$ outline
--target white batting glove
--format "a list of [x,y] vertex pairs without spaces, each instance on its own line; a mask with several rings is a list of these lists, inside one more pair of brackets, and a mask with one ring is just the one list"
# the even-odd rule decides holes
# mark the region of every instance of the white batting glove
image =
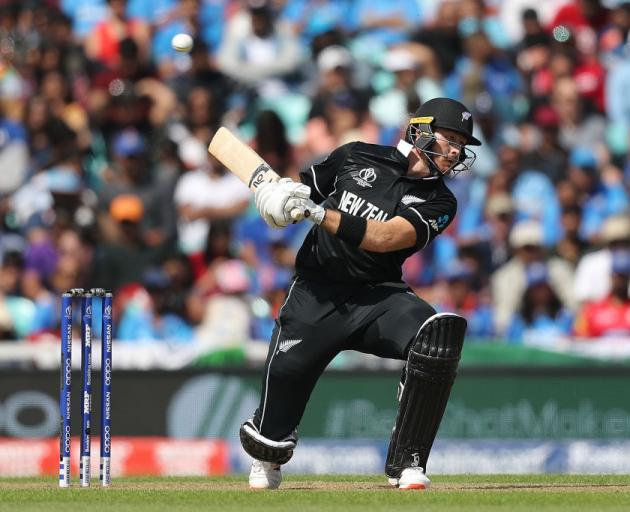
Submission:
[[300,182],[296,182],[289,178],[282,178],[276,182],[279,184],[280,189],[290,192],[292,196],[306,199],[310,197],[311,190],[309,186],[305,185]]
[[[323,221],[325,214],[325,208],[315,203],[310,199],[297,199],[292,208],[299,208],[299,213],[296,218],[294,213],[294,219],[299,221],[300,220],[306,219],[318,225]],[[304,213],[308,211],[308,216]]]
[[294,182],[287,178],[274,182],[263,183],[256,188],[255,199],[256,206],[260,214],[268,225],[274,228],[280,228],[285,227],[290,224],[295,220],[302,220],[292,218],[292,213],[297,216],[297,212],[296,208],[299,200],[304,200],[310,196],[310,188],[303,184]]

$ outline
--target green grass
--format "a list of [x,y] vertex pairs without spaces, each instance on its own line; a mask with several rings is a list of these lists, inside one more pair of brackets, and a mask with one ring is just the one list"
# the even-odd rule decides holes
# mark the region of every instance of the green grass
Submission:
[[59,489],[54,478],[0,479],[0,511],[41,512],[65,511],[165,512],[196,511],[299,512],[321,511],[360,512],[385,511],[508,511],[512,512],[575,511],[630,511],[630,476],[526,475],[472,475],[468,476],[434,476],[431,491],[399,491],[388,486],[381,476],[287,476],[280,491],[253,492],[248,489],[245,477],[205,478],[135,478],[115,479],[110,488],[102,489],[95,485],[88,489],[80,489],[76,483],[72,489]]

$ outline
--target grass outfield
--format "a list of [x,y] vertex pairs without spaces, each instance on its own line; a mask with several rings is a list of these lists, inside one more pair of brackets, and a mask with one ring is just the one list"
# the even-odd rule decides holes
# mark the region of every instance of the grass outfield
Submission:
[[135,478],[115,479],[110,488],[102,489],[95,485],[88,489],[79,488],[76,480],[72,489],[59,489],[54,478],[0,479],[0,511],[64,511],[167,512],[200,511],[303,512],[323,510],[345,512],[400,511],[508,511],[512,512],[527,511],[630,511],[630,476],[553,475],[435,476],[430,491],[400,491],[389,487],[381,476],[298,476],[288,475],[280,491],[249,491],[244,477],[200,478]]

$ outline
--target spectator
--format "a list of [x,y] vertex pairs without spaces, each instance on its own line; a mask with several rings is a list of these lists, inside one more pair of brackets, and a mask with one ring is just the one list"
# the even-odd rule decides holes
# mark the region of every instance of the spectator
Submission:
[[[543,242],[545,246],[553,245],[558,239],[560,235],[560,207],[556,191],[550,179],[542,172],[532,169],[523,169],[513,183],[512,188],[512,197],[514,201],[516,220],[533,219],[540,220],[543,230]],[[539,199],[536,201],[532,201],[533,196]]]
[[522,21],[523,12],[529,9],[535,10],[539,17],[545,31],[549,32],[547,27],[551,19],[556,13],[559,7],[566,3],[566,0],[549,0],[543,3],[533,0],[503,0],[495,4],[503,27],[511,42],[515,45],[526,33]]
[[321,50],[316,57],[317,74],[314,93],[311,98],[311,107],[308,117],[309,119],[323,115],[327,105],[335,94],[346,92],[363,102],[367,103],[370,91],[356,86],[353,73],[354,69],[354,60],[349,50],[340,45],[329,45]]
[[203,42],[209,51],[208,56],[216,53],[221,41],[226,17],[225,11],[227,2],[202,2],[198,0],[182,0],[171,6],[170,12],[157,22],[152,43],[152,57],[158,68],[160,76],[167,81],[173,79],[178,75],[186,72],[192,66],[189,55],[176,52],[171,45],[172,37],[178,33],[188,33],[195,39]]
[[175,92],[180,103],[185,103],[193,91],[200,90],[206,91],[213,105],[212,119],[215,122],[222,117],[227,107],[226,100],[229,96],[230,86],[227,77],[211,64],[210,51],[208,47],[201,39],[196,38],[189,55],[191,60],[190,68],[185,72],[178,75],[168,82]]
[[29,156],[29,151],[27,133],[23,124],[9,119],[0,114],[0,166],[3,170],[0,174],[0,198],[5,197],[16,190],[23,184],[27,177]]
[[611,256],[611,273],[610,277],[611,287],[609,295],[603,299],[585,304],[579,314],[575,324],[575,332],[577,336],[590,338],[605,337],[630,337],[630,297],[629,293],[630,279],[630,250],[614,250]]
[[623,60],[626,50],[626,40],[627,34],[630,29],[630,2],[618,2],[612,9],[609,18],[609,24],[599,35],[599,42],[600,50],[603,55],[603,62],[608,63],[615,61]]
[[555,184],[566,178],[567,157],[567,153],[560,145],[558,137],[559,135],[559,120],[557,115],[553,109],[547,105],[541,105],[533,112],[532,119],[533,130],[536,130],[535,135],[536,141],[532,147],[528,151],[523,154],[522,162],[523,168],[530,169],[535,169],[543,173]]
[[4,254],[0,267],[0,341],[21,339],[26,336],[33,313],[34,306],[31,300],[22,296],[21,284],[25,273],[24,266],[24,259],[21,253],[12,251]]
[[560,25],[564,25],[575,31],[589,27],[598,31],[604,28],[608,21],[609,11],[600,0],[577,0],[577,1],[566,3],[558,8],[549,25],[550,28],[556,27]]
[[[230,350],[241,351],[240,362],[244,359],[244,352],[251,335],[251,312],[246,295],[251,286],[245,265],[239,260],[231,259],[220,262],[217,268],[216,276],[217,292],[210,297],[206,304],[201,322],[196,331],[196,338],[211,352]],[[226,317],[230,317],[230,322],[225,322]]]
[[460,33],[464,37],[480,31],[486,34],[494,47],[503,49],[507,47],[509,43],[507,35],[497,18],[491,12],[487,11],[484,0],[463,0],[460,2],[460,19],[458,25]]
[[61,0],[60,5],[65,14],[72,18],[73,31],[80,40],[83,40],[99,22],[105,19],[107,15],[107,3],[103,0]]
[[458,27],[460,14],[458,2],[454,1],[443,1],[439,4],[437,12],[432,23],[426,27],[421,27],[415,30],[411,38],[414,41],[433,49],[437,57],[441,71],[445,75],[449,75],[454,69],[457,61],[463,52],[463,45],[461,36]]
[[555,252],[558,256],[567,261],[575,268],[588,247],[587,243],[581,236],[579,230],[581,224],[582,212],[581,208],[576,205],[571,205],[562,208],[561,223],[562,234],[560,239],[555,246]]
[[354,0],[349,16],[349,30],[358,32],[357,45],[362,55],[369,58],[382,52],[385,48],[405,40],[412,29],[423,22],[423,14],[420,4],[412,0]]
[[13,327],[13,322],[14,320],[11,311],[8,306],[6,297],[0,292],[0,343],[10,341],[14,341],[18,338]]
[[572,295],[566,285],[573,279],[573,272],[568,262],[556,257],[548,257],[543,247],[543,234],[542,227],[539,222],[532,220],[518,222],[511,231],[509,240],[514,256],[493,274],[491,280],[491,287],[496,330],[499,335],[507,335],[511,318],[517,310],[526,289],[526,269],[534,263],[544,263],[547,267],[551,286],[560,299],[563,306],[570,310],[574,310],[575,304]]
[[258,113],[256,121],[256,134],[252,144],[253,149],[282,177],[289,177],[295,180],[299,180],[298,174],[297,155],[287,136],[285,125],[279,115],[272,110],[264,110]]
[[77,269],[77,275],[74,279],[74,284],[68,288],[77,287],[88,288],[92,286],[93,279],[95,248],[94,249],[93,229],[60,228],[60,231],[56,238],[56,247],[58,258],[58,266]]
[[[627,92],[630,85],[630,59],[627,58],[630,54],[630,46],[626,43],[620,51],[621,57],[612,62],[607,77],[605,87],[605,110],[607,117],[611,123],[611,133],[619,133],[618,137],[621,141],[618,147],[614,148],[616,153],[623,153],[627,151],[628,147],[628,139],[630,132],[630,98]],[[630,21],[630,3],[626,3],[626,8],[628,11],[628,18]]]
[[508,194],[498,193],[490,196],[487,201],[485,209],[485,222],[472,234],[460,232],[460,243],[468,245],[476,245],[482,256],[482,274],[489,275],[509,260],[511,253],[508,240],[510,232],[514,223],[514,215],[515,211],[513,199]]
[[346,91],[335,93],[325,108],[323,115],[309,120],[305,128],[305,147],[307,154],[313,158],[325,156],[335,148],[342,144],[353,141],[360,140],[370,143],[377,143],[379,139],[379,130],[377,124],[372,120],[366,105],[361,104],[360,100]]
[[188,295],[187,304],[188,315],[194,325],[199,325],[205,317],[208,299],[219,292],[219,282],[220,278],[218,274],[224,262],[241,260],[236,256],[232,235],[232,227],[230,221],[215,221],[209,233],[205,252],[194,254],[188,257],[190,267],[193,272],[194,282]]
[[0,266],[0,293],[5,296],[12,295],[20,295],[20,283],[24,269],[24,258],[22,254],[18,252],[11,251],[4,254]]
[[212,220],[233,219],[244,211],[249,203],[249,191],[234,175],[226,171],[217,160],[209,161],[205,145],[193,137],[182,141],[179,150],[180,159],[187,171],[180,178],[175,189],[174,196],[178,214],[178,244],[181,251],[188,255],[205,252]]
[[468,35],[464,38],[464,46],[465,54],[458,60],[455,70],[450,74],[445,82],[445,91],[449,96],[462,98],[465,103],[472,105],[477,105],[479,101],[490,101],[495,115],[503,122],[512,122],[519,119],[523,113],[519,106],[523,103],[518,101],[523,95],[525,89],[523,81],[516,68],[504,57],[497,50],[484,32],[479,31]]
[[86,52],[88,57],[99,62],[108,67],[116,67],[119,60],[119,43],[126,37],[132,38],[138,46],[142,60],[147,60],[149,53],[150,34],[148,25],[142,20],[137,18],[128,18],[126,13],[127,9],[127,0],[107,0],[108,7],[106,17],[95,26],[86,39]]
[[[0,109],[5,117],[12,121],[18,122],[22,119],[24,105],[30,88],[25,76],[18,69],[19,63],[13,48],[9,45],[0,55],[0,69],[2,72],[0,76]],[[0,11],[0,21],[4,24],[7,35],[14,31],[16,22],[15,11],[12,6],[3,6]]]
[[577,148],[589,149],[596,154],[602,151],[605,141],[605,121],[601,115],[589,112],[586,107],[575,82],[571,77],[566,76],[557,80],[553,87],[551,95],[551,104],[558,115],[560,128],[559,139],[561,146],[567,151]]
[[394,83],[392,87],[373,97],[370,102],[370,111],[374,119],[383,128],[394,132],[397,137],[401,126],[408,117],[408,112],[416,111],[421,103],[443,95],[439,84],[424,75],[420,65],[415,56],[410,50],[403,47],[399,47],[388,51],[383,57],[382,66],[388,72],[394,75]]
[[562,303],[549,281],[548,269],[544,263],[536,262],[527,266],[525,273],[526,283],[520,306],[511,319],[506,336],[510,343],[517,343],[547,347],[553,347],[561,340],[567,338],[571,333],[574,316]]
[[443,312],[453,312],[462,316],[468,321],[467,335],[473,339],[488,339],[494,337],[494,329],[491,306],[486,292],[476,290],[475,275],[469,266],[461,261],[456,261],[447,267],[444,277],[447,283],[447,287],[444,299],[437,304],[436,309]]
[[142,214],[137,220],[142,222],[139,226],[144,245],[158,247],[166,245],[173,239],[175,231],[174,214],[167,207],[171,202],[161,196],[164,190],[156,181],[148,160],[147,148],[145,140],[136,129],[129,128],[117,134],[113,141],[114,160],[111,167],[107,172],[109,178],[100,192],[100,211],[99,220],[101,228],[106,236],[116,236],[116,227],[108,214],[112,201],[119,195],[132,195],[139,198],[143,203]]
[[[538,55],[542,50],[546,50],[551,41],[550,36],[541,22],[537,10],[531,7],[522,10],[520,20],[521,25],[522,39],[515,45],[514,50],[517,55],[517,59],[521,61],[518,68],[527,73],[540,67],[534,63],[544,60],[541,55],[535,56],[528,51],[533,49]],[[548,54],[548,51],[543,52]]]
[[145,213],[142,200],[139,196],[132,194],[120,194],[111,201],[109,210],[116,236],[110,240],[102,243],[96,255],[96,269],[94,279],[96,285],[105,288],[110,289],[115,293],[124,285],[137,283],[147,268],[158,265],[165,259],[168,249],[164,247],[152,247],[145,242],[140,225]]
[[213,94],[211,90],[203,87],[195,87],[189,91],[184,103],[186,111],[186,129],[191,136],[204,143],[208,144],[218,126],[222,111],[222,100]]
[[576,269],[572,292],[575,298],[579,303],[592,302],[602,300],[609,294],[611,287],[611,280],[610,280],[613,251],[630,249],[630,220],[626,214],[611,217],[605,221],[599,233],[599,240],[603,247],[598,250],[585,254],[579,261]]
[[597,33],[591,28],[586,28],[579,31],[576,38],[576,47],[579,52],[579,59],[573,77],[580,93],[581,97],[591,104],[598,113],[604,112],[604,87],[606,71],[600,62],[599,57],[597,43]]
[[[51,110],[51,118],[47,127],[49,138],[51,144],[50,153],[50,159],[45,163],[44,168],[65,167],[74,167],[74,172],[81,178],[81,163],[78,158],[90,143],[90,136],[87,116],[83,108],[75,103],[67,103],[64,97],[65,82],[58,73],[52,73],[45,76],[41,89],[42,98]],[[50,90],[46,87],[50,83]]]
[[304,45],[308,46],[316,36],[337,28],[347,31],[348,27],[348,18],[347,14],[352,2],[348,0],[295,0],[286,2],[282,11],[282,19],[288,23],[293,33],[301,38]]
[[164,341],[175,344],[190,343],[193,339],[193,330],[183,317],[170,309],[169,293],[170,281],[169,277],[161,267],[149,267],[143,273],[140,282],[141,286],[135,289],[122,310],[117,332],[117,338],[123,341],[136,343],[141,342]]
[[257,95],[265,97],[276,97],[288,91],[287,86],[292,77],[296,75],[302,62],[301,50],[298,41],[291,32],[279,24],[270,4],[266,1],[248,0],[246,10],[236,16],[228,23],[226,36],[217,55],[218,68],[242,86],[253,89]]
[[576,148],[570,153],[569,160],[568,177],[575,186],[579,196],[579,202],[583,208],[583,215],[579,233],[584,239],[596,242],[595,238],[605,220],[609,217],[623,213],[630,208],[630,200],[623,181],[623,175],[620,169],[609,163],[599,163],[595,155],[590,149]]

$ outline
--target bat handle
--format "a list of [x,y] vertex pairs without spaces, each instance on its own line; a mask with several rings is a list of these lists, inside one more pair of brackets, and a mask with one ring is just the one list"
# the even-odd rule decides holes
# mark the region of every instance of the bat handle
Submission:
[[292,219],[297,222],[309,217],[310,216],[310,212],[308,209],[302,210],[299,208],[294,208],[291,212],[290,214]]

